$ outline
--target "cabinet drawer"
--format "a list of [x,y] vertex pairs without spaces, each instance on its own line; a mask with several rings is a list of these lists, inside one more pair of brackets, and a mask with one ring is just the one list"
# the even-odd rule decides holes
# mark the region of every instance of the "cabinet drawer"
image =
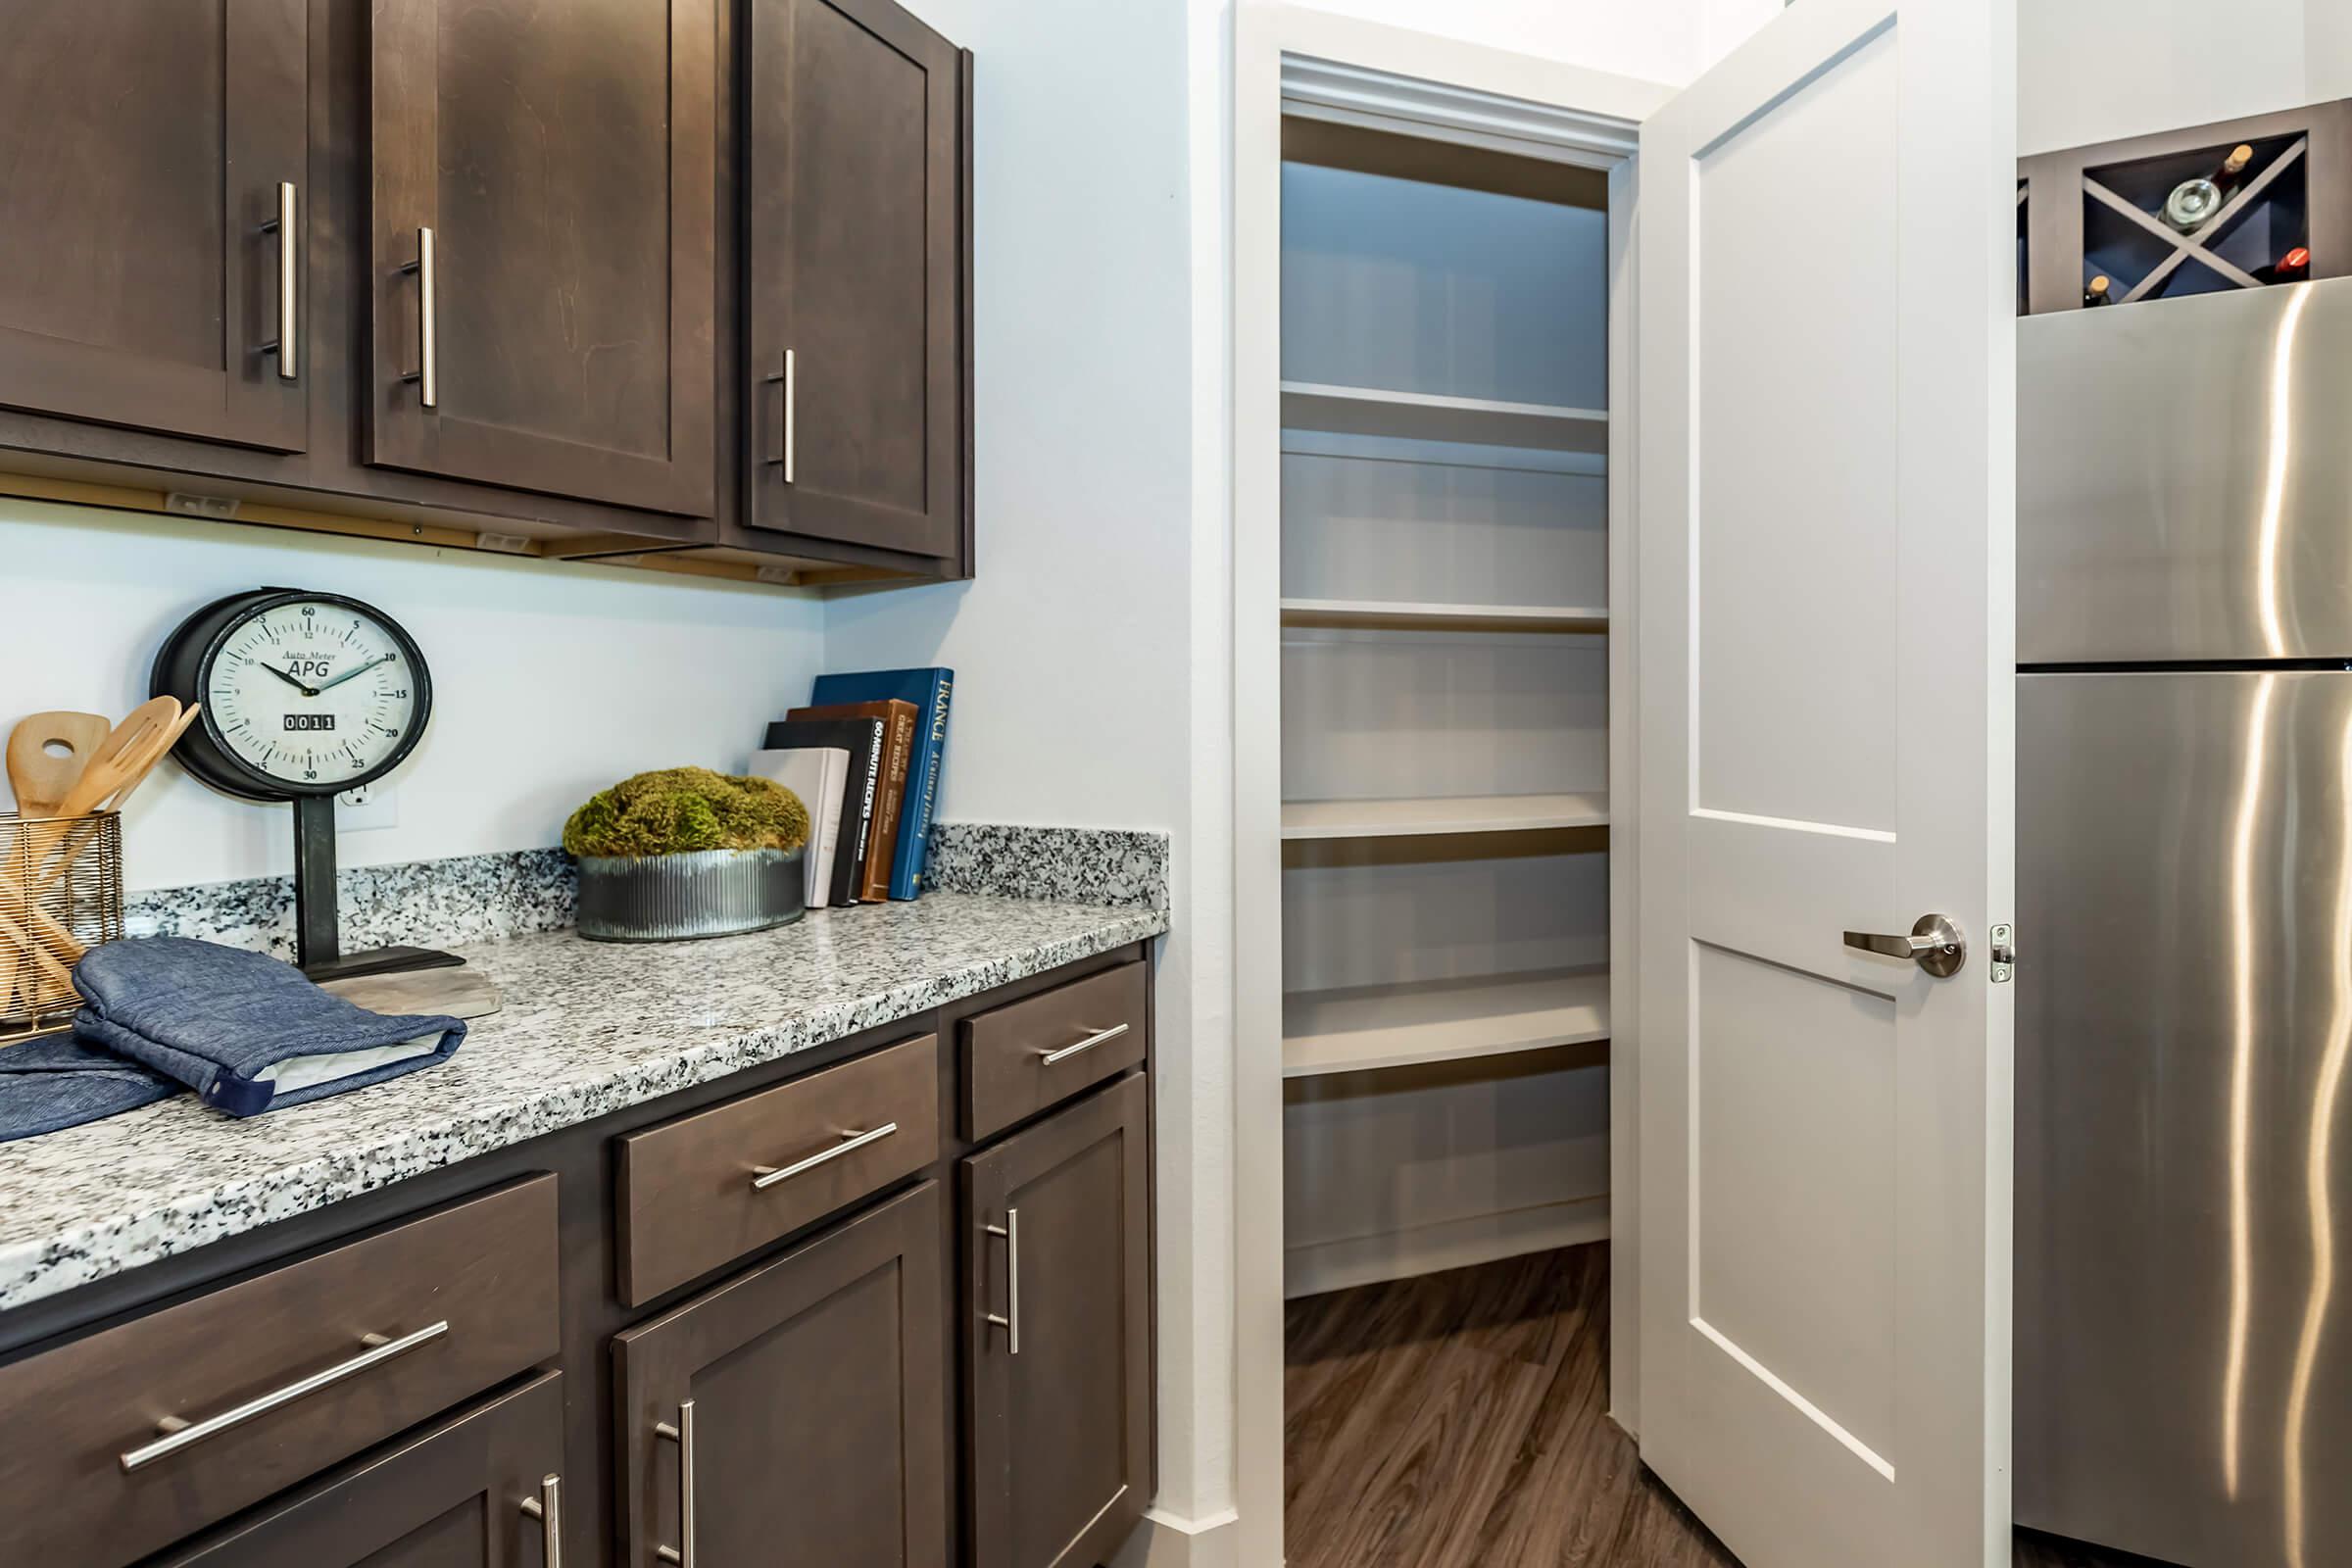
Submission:
[[939,1153],[939,1092],[936,1037],[927,1035],[620,1139],[619,1227],[620,1290],[624,1303],[639,1304],[931,1164]]
[[16,1502],[0,1514],[0,1561],[70,1565],[120,1565],[180,1539],[559,1353],[557,1179],[541,1175],[0,1368],[0,1494]]
[[973,1016],[962,1023],[965,1136],[976,1142],[1143,1061],[1148,1029],[1145,962],[1138,960]]

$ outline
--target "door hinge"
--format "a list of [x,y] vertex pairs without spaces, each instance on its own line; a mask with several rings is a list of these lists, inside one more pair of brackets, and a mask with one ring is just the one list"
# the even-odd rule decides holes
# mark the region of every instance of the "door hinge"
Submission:
[[1995,924],[1990,929],[1990,982],[1994,984],[2008,983],[2012,980],[2016,958],[2013,924]]

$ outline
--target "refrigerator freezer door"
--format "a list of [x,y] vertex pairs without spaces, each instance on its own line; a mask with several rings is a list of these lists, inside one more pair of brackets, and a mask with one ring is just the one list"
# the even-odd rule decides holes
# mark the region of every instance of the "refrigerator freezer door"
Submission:
[[2019,320],[2019,658],[2022,663],[2223,660],[2352,656],[2352,278],[2166,301],[2161,308],[2051,313]]
[[2200,1568],[2352,1562],[2352,1091],[2344,1071],[2352,1045],[2352,673],[2202,671],[2022,675],[2019,680],[2017,1065],[2016,1518],[2024,1524]]

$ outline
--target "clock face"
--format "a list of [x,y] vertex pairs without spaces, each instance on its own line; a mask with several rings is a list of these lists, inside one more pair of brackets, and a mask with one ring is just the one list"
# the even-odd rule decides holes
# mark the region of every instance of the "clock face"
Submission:
[[204,672],[202,698],[222,747],[241,763],[299,790],[318,792],[384,771],[410,748],[420,725],[425,675],[406,635],[364,606],[342,599],[303,597],[276,602],[229,625]]

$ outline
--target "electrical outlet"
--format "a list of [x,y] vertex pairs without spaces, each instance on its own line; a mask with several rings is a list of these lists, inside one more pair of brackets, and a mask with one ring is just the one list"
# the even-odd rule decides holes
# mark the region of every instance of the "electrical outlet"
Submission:
[[340,832],[351,832],[392,828],[398,826],[398,802],[396,792],[386,784],[379,782],[340,792],[336,798],[338,808],[335,824]]

